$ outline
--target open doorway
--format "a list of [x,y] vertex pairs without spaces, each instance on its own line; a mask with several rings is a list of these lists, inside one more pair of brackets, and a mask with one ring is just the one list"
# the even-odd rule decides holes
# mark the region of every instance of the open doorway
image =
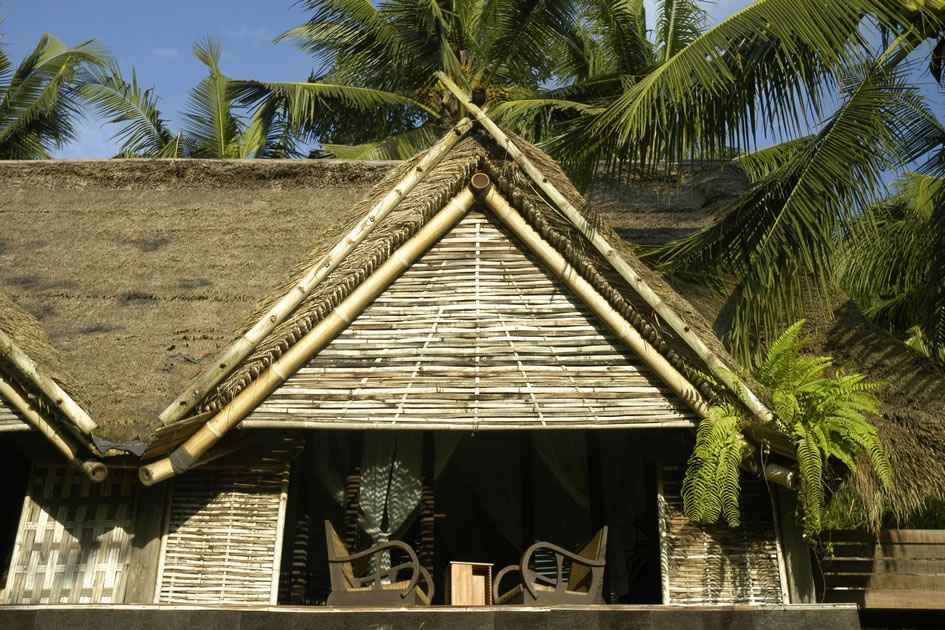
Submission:
[[[284,563],[282,597],[286,603],[323,603],[329,589],[323,523],[328,518],[352,548],[365,549],[380,540],[404,540],[422,557],[428,551],[437,594],[435,603],[445,603],[445,575],[451,561],[492,563],[494,572],[507,565],[520,563],[522,551],[538,539],[572,550],[606,524],[609,529],[604,599],[611,603],[659,603],[660,589],[656,470],[663,463],[683,463],[691,449],[691,435],[677,430],[554,431],[450,432],[392,432],[314,431],[308,436],[306,452],[293,469],[284,558],[291,558],[291,568]],[[422,499],[431,478],[433,493],[431,500]]]

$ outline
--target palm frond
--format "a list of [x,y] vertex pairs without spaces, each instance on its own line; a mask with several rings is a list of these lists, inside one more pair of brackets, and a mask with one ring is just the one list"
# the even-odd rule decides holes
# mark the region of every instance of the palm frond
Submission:
[[656,25],[657,42],[660,47],[659,55],[663,61],[667,61],[694,41],[702,34],[707,18],[707,14],[694,0],[664,0],[658,6]]
[[208,68],[208,76],[191,90],[184,116],[185,120],[184,131],[193,149],[193,157],[218,158],[238,157],[238,143],[242,128],[240,121],[232,110],[232,102],[228,95],[228,78],[222,74],[219,65],[222,47],[217,40],[208,37],[194,44],[193,53]]
[[745,456],[746,443],[741,431],[743,422],[736,408],[727,404],[711,408],[706,417],[701,420],[697,430],[696,443],[688,462],[682,486],[683,508],[684,514],[693,521],[712,524],[723,518],[733,528],[740,524],[740,514],[738,504],[740,481],[739,465]]
[[333,157],[351,160],[402,160],[407,159],[433,145],[446,132],[446,128],[430,124],[422,127],[386,138],[380,141],[353,146],[349,145],[323,144],[324,150]]
[[126,124],[111,137],[119,143],[119,153],[124,156],[149,157],[180,157],[180,144],[177,137],[168,128],[157,107],[157,98],[152,88],[144,89],[138,84],[136,74],[133,68],[130,83],[125,80],[117,66],[107,68],[97,67],[89,69],[80,76],[79,95],[97,111],[98,115],[112,124]]

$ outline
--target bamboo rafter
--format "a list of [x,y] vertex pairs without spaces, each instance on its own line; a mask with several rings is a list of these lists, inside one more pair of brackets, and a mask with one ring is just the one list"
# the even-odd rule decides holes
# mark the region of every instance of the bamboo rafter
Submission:
[[97,426],[85,410],[80,407],[60,386],[43,372],[29,356],[19,348],[7,334],[0,330],[0,355],[6,358],[22,377],[34,385],[81,431],[86,434],[90,434]]
[[45,419],[9,383],[0,378],[0,397],[10,402],[28,423],[50,441],[67,459],[73,466],[85,474],[92,482],[99,483],[104,481],[107,476],[107,468],[101,461],[93,457],[83,459],[80,455],[82,448],[73,437]]
[[370,209],[360,222],[324,256],[318,260],[294,286],[291,290],[266,312],[261,319],[230,346],[216,359],[213,365],[204,372],[158,416],[162,423],[167,425],[183,419],[200,401],[209,392],[220,383],[280,324],[309,296],[312,292],[373,230],[427,175],[472,127],[472,121],[465,117],[420,159],[388,193]]

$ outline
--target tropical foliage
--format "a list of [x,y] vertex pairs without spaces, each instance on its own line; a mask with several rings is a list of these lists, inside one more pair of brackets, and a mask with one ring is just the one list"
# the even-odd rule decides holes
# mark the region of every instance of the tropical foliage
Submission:
[[80,93],[108,123],[124,125],[113,137],[120,142],[119,157],[178,157],[211,158],[283,157],[296,155],[295,141],[282,122],[280,110],[265,109],[259,111],[249,124],[245,123],[232,98],[229,78],[224,75],[219,64],[222,48],[218,41],[209,37],[193,45],[194,56],[208,69],[208,75],[190,91],[182,130],[175,133],[169,129],[157,106],[157,97],[151,88],[143,90],[133,69],[130,83],[124,79],[119,68],[113,64],[107,67],[90,68],[82,77]]
[[15,67],[0,45],[0,159],[49,159],[51,152],[76,138],[76,123],[81,114],[81,100],[77,93],[77,77],[83,68],[99,67],[109,61],[104,48],[94,40],[89,40],[74,47],[69,47],[51,35],[44,34],[33,51]]
[[[794,444],[800,479],[799,499],[803,512],[805,533],[810,536],[821,531],[825,504],[825,471],[831,460],[842,463],[849,471],[855,470],[860,453],[864,453],[884,487],[892,486],[892,471],[875,428],[865,415],[877,413],[875,396],[870,392],[880,385],[866,382],[862,374],[845,374],[838,369],[833,376],[824,375],[832,365],[832,358],[801,354],[806,340],[798,339],[804,319],[792,325],[773,342],[756,375],[759,381],[772,389],[776,430],[790,436]],[[692,520],[711,523],[722,517],[732,526],[738,525],[738,468],[745,454],[744,439],[741,434],[744,424],[735,408],[725,405],[714,408],[698,429],[696,445],[688,463],[683,486],[684,512]]]

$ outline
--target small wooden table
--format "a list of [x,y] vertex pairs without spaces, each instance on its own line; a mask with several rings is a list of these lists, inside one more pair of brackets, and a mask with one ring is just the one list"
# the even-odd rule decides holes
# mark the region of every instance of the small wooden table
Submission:
[[492,605],[492,563],[462,562],[451,562],[447,580],[446,589],[450,596],[450,604],[454,606],[485,606]]

